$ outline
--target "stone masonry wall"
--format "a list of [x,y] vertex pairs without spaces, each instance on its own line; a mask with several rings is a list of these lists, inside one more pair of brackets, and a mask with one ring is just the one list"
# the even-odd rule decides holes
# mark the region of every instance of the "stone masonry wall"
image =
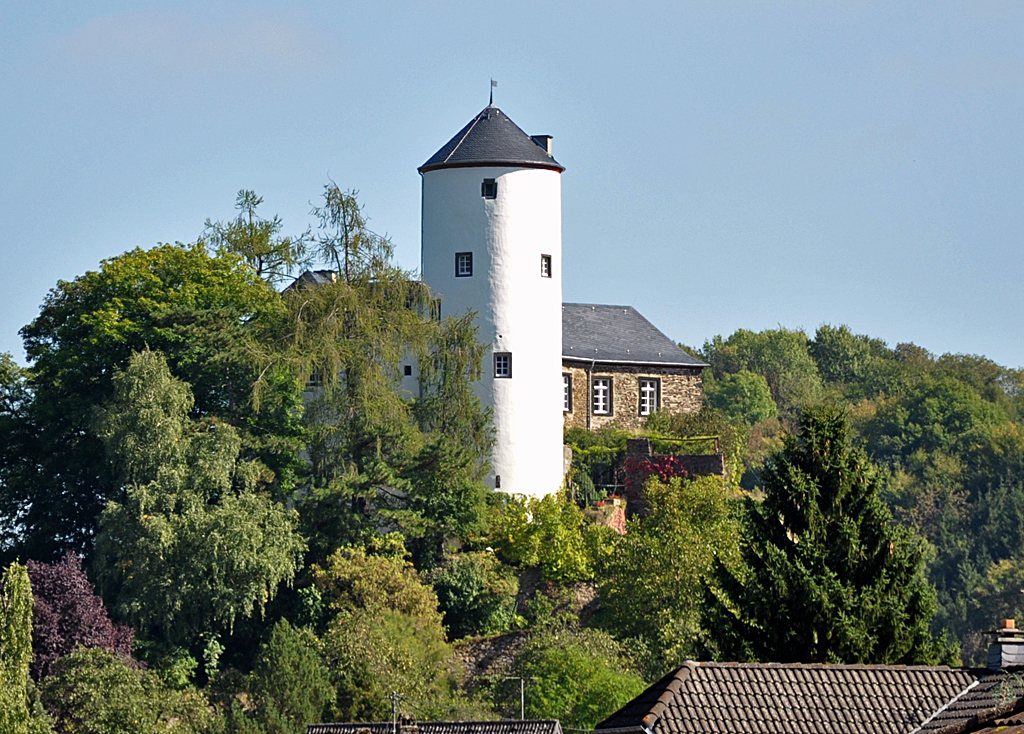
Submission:
[[[640,366],[603,364],[599,362],[593,366],[591,374],[595,377],[612,377],[612,415],[590,415],[590,429],[595,430],[614,424],[627,431],[643,428],[647,417],[639,415],[639,379],[647,377],[657,378],[661,381],[660,409],[672,415],[698,413],[701,407],[703,394],[700,368]],[[564,414],[565,428],[576,427],[587,428],[591,397],[588,376],[589,362],[563,361],[563,373],[572,374],[572,411]]]

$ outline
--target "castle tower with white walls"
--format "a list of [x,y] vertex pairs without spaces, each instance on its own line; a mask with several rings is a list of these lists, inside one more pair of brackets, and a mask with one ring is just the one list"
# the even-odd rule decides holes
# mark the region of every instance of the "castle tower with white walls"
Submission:
[[486,107],[419,169],[422,179],[422,278],[442,300],[442,316],[476,311],[480,340],[490,347],[477,391],[484,405],[492,407],[496,441],[491,460],[490,486],[509,493],[542,496],[556,491],[563,481],[561,344],[561,226],[560,175],[564,168],[551,156],[549,136],[528,136],[493,104]]

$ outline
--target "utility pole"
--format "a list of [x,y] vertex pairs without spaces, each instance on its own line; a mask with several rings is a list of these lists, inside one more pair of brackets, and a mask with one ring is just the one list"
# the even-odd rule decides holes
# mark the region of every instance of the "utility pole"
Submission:
[[505,676],[505,679],[512,680],[519,680],[520,684],[520,698],[521,720],[525,720],[525,682],[526,678],[518,676]]
[[398,694],[394,690],[391,694],[392,710],[392,718],[393,730],[392,734],[398,734],[397,714]]

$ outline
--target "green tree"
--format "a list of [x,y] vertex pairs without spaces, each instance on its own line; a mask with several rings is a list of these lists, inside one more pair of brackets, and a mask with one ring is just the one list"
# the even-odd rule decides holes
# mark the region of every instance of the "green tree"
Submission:
[[114,398],[97,416],[96,427],[126,494],[122,502],[109,502],[101,517],[95,562],[101,587],[121,616],[131,621],[140,634],[185,646],[204,637],[208,641],[224,627],[230,629],[237,616],[250,617],[275,595],[279,584],[293,580],[305,544],[295,531],[297,517],[257,489],[259,466],[240,457],[241,441],[230,424],[187,419],[193,400],[187,385],[172,377],[163,356],[151,351],[133,355],[127,370],[114,376]]
[[409,561],[400,536],[393,534],[372,540],[369,547],[349,546],[334,553],[324,568],[314,568],[314,579],[333,617],[324,636],[324,645],[337,692],[336,712],[344,721],[382,720],[391,714],[390,692],[395,691],[418,702],[420,714],[436,717],[451,713],[444,705],[458,698],[452,647],[447,644],[436,597],[431,587],[424,583]]
[[766,380],[762,375],[746,370],[741,370],[734,374],[724,374],[721,379],[705,379],[705,399],[709,405],[721,411],[731,419],[738,420],[750,425],[775,417],[778,412]]
[[516,598],[519,588],[518,580],[509,568],[498,562],[493,553],[487,551],[454,554],[448,557],[443,565],[432,572],[430,578],[442,611],[449,639],[454,640],[473,634],[492,634],[507,631],[515,619]]
[[[602,625],[618,638],[641,638],[654,655],[659,674],[687,659],[700,659],[706,650],[708,634],[701,625],[701,598],[711,576],[716,556],[728,567],[736,566],[735,539],[739,534],[738,524],[732,513],[723,482],[717,477],[704,477],[689,482],[674,477],[667,485],[652,477],[648,482],[643,495],[649,511],[645,516],[631,519],[628,531],[604,565],[599,576],[600,618]],[[637,599],[644,599],[644,613],[637,614]]]
[[[430,318],[433,301],[422,283],[394,264],[392,242],[372,232],[355,197],[332,184],[325,187],[323,206],[314,209],[321,226],[311,245],[314,257],[334,268],[334,280],[315,286],[300,281],[284,294],[290,314],[281,339],[264,344],[257,360],[268,376],[282,369],[314,382],[305,411],[313,482],[300,508],[315,560],[321,561],[340,544],[365,542],[382,524],[401,528],[411,536],[422,539],[420,550],[427,566],[440,562],[440,538],[474,527],[483,509],[483,454],[479,448],[491,442],[487,417],[467,386],[479,372],[481,355],[470,320],[440,321]],[[401,390],[403,366],[417,361],[423,369],[427,394],[417,403]]]
[[839,409],[823,408],[803,412],[800,436],[788,438],[783,451],[769,458],[764,469],[764,502],[747,499],[740,545],[744,566],[736,574],[717,562],[716,577],[719,593],[709,595],[706,625],[716,631],[715,642],[723,659],[763,661],[896,664],[935,663],[943,650],[928,630],[936,607],[935,592],[924,575],[924,544],[908,530],[894,524],[878,495],[884,484],[883,475],[871,464],[863,450],[850,445],[846,416]]
[[210,716],[205,698],[195,690],[176,691],[167,687],[155,672],[143,670],[103,648],[80,648],[56,662],[53,674],[42,682],[40,693],[42,702],[53,717],[58,732],[74,734],[199,734],[208,730]]
[[275,625],[268,640],[263,646],[249,682],[249,688],[254,710],[250,718],[259,723],[266,734],[304,734],[307,725],[323,721],[335,699],[335,691],[330,682],[330,674],[321,653],[320,643],[309,629],[292,627],[287,620],[280,620]]
[[809,352],[809,341],[803,331],[780,328],[758,332],[739,329],[727,339],[717,336],[704,344],[703,354],[711,366],[715,379],[721,379],[727,374],[733,374],[745,370],[762,375],[767,382],[773,399],[782,417],[795,421],[803,407],[816,403],[821,397],[821,381],[816,364]]
[[514,672],[528,679],[525,698],[527,718],[559,719],[563,726],[588,730],[640,693],[647,685],[633,669],[629,657],[619,643],[607,633],[600,630],[567,628],[556,625],[533,634],[515,659]]
[[280,233],[284,225],[276,215],[271,219],[262,218],[255,212],[264,199],[251,190],[240,190],[237,196],[235,207],[240,213],[236,219],[227,223],[207,221],[202,241],[216,251],[220,250],[240,257],[255,271],[256,275],[270,283],[278,283],[287,278],[295,268],[305,263],[306,245],[305,236],[295,237],[282,237]]
[[32,593],[27,569],[19,564],[11,564],[0,579],[0,731],[16,734],[27,734],[34,729],[28,701],[29,667],[32,657]]
[[246,451],[267,465],[277,486],[288,491],[299,468],[301,394],[294,380],[283,379],[280,372],[265,380],[261,410],[257,414],[248,398],[257,373],[249,345],[279,321],[284,307],[280,297],[235,255],[210,255],[202,245],[178,245],[138,249],[104,261],[99,269],[59,284],[47,295],[38,317],[21,331],[31,366],[29,379],[30,401],[15,413],[16,430],[6,436],[14,445],[0,445],[0,533],[9,553],[53,561],[68,548],[90,549],[99,515],[108,499],[120,499],[116,478],[106,462],[102,443],[90,429],[94,410],[112,396],[115,370],[125,369],[132,354],[150,348],[165,353],[174,375],[190,384],[194,393],[193,418],[219,417],[239,429]]
[[596,562],[610,551],[614,533],[610,528],[597,526],[583,514],[581,510],[560,492],[540,498],[508,497],[494,520],[490,541],[501,558],[513,565],[539,567],[542,579],[562,583],[590,580],[594,578]]
[[819,373],[824,381],[829,383],[842,382],[852,382],[860,379],[863,375],[866,364],[870,357],[870,347],[865,338],[854,335],[846,324],[836,327],[826,324],[818,328],[809,346],[811,354],[817,364]]

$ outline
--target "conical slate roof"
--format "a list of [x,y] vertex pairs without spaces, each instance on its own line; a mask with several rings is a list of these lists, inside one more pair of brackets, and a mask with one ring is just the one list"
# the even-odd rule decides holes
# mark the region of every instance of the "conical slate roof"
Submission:
[[560,172],[565,169],[549,153],[522,130],[494,105],[490,105],[483,110],[424,164],[418,169],[420,173],[445,168],[493,166],[508,166],[551,169]]

